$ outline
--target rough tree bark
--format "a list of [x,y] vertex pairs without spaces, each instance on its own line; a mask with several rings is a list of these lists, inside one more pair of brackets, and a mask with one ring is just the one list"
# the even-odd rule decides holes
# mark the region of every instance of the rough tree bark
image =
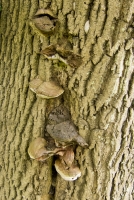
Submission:
[[[1,60],[0,71],[1,75],[0,80],[0,111],[0,200],[20,200],[24,199],[29,200],[47,200],[51,199],[60,200],[113,200],[132,200],[134,196],[133,191],[133,172],[134,122],[134,71],[132,47],[133,16],[134,0],[84,0],[52,0],[47,1],[40,0],[31,1],[33,0],[2,0],[2,6],[0,27],[1,35],[0,34]],[[79,179],[73,182],[67,182],[54,172],[51,157],[46,163],[40,163],[29,158],[27,151],[30,142],[35,138],[39,136],[43,138],[48,111],[61,103],[61,102],[68,107],[71,113],[73,121],[79,129],[79,133],[89,144],[89,149],[85,149],[77,147],[75,156],[81,169],[82,175]],[[62,64],[61,62],[48,60],[38,53],[50,44],[56,43],[58,39],[64,32],[68,33],[68,39],[73,43],[73,51],[80,54],[83,58],[83,63],[78,69],[73,69]],[[30,18],[34,15],[38,8],[45,8],[50,7],[58,17],[60,24],[57,32],[51,36],[44,36],[37,34],[29,25]],[[38,75],[45,80],[52,78],[57,79],[65,91],[62,97],[53,100],[46,100],[39,98],[29,90],[29,81]],[[85,24],[89,20],[90,27],[87,33],[85,31]],[[56,178],[55,191],[54,195],[51,186]]]

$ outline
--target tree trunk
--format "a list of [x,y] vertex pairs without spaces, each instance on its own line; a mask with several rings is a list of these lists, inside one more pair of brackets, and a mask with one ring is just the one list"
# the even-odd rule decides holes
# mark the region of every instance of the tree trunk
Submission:
[[[71,0],[65,1],[58,0],[54,1],[20,0],[16,1],[10,0],[6,1],[2,0],[1,7],[1,21],[0,26],[1,35],[0,40],[1,51],[0,55],[1,61],[1,71],[0,86],[1,90],[0,107],[1,109],[0,120],[0,192],[1,200],[48,200],[52,199],[59,200],[133,200],[133,171],[134,123],[134,85],[133,44],[132,36],[133,26],[133,16],[134,0],[110,1]],[[40,137],[44,137],[46,121],[49,112],[62,102],[70,111],[73,121],[78,128],[80,134],[90,146],[86,150],[79,146],[76,149],[75,157],[78,162],[82,175],[76,181],[68,182],[62,179],[54,170],[52,157],[45,162],[39,162],[30,158],[27,152],[30,142],[35,138]],[[58,39],[65,34],[73,46],[73,52],[82,56],[83,62],[81,66],[77,68],[72,68],[57,60],[53,61],[47,59],[38,53],[50,44],[56,44]],[[59,23],[57,31],[51,35],[43,35],[38,33],[29,25],[31,19],[38,9],[50,7],[58,17]],[[54,99],[48,100],[37,97],[33,92],[29,90],[29,82],[38,75],[44,80],[56,79],[65,90],[63,96]]]

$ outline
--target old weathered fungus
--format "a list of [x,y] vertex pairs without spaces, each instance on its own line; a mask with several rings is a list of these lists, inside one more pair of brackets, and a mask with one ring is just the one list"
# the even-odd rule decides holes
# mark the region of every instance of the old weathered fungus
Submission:
[[[64,112],[64,107],[61,107],[61,108],[60,112],[50,112],[48,120],[48,125],[47,123],[46,129],[47,131],[50,135],[55,141],[55,142],[60,144],[64,146],[65,145],[72,143],[77,143],[81,146],[83,147],[87,147],[88,145],[83,138],[79,135],[76,127],[69,117],[69,115],[67,111],[66,111],[67,109],[66,108]],[[53,117],[53,121],[52,119]],[[66,114],[63,114],[64,113]],[[58,120],[59,119],[61,120]]]
[[74,54],[70,47],[72,45],[68,45],[71,44],[66,40],[63,39],[59,41],[58,44],[52,45],[50,45],[41,51],[40,53],[44,55],[46,58],[51,59],[57,59],[66,64],[66,65],[70,65],[70,66],[75,68],[79,67],[82,63],[82,57],[78,54]]
[[44,34],[49,34],[53,33],[56,27],[57,20],[57,16],[53,14],[53,12],[49,9],[44,9],[42,8],[38,10],[34,16],[32,20],[33,22],[33,23],[38,30]]

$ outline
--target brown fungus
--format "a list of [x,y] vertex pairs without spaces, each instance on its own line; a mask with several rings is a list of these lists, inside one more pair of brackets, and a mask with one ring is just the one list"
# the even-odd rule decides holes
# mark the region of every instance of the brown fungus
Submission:
[[63,156],[65,151],[67,150],[64,148],[60,148],[54,147],[53,149],[49,150],[48,147],[46,140],[43,138],[39,137],[37,138],[31,142],[28,149],[28,153],[30,157],[30,158],[35,159],[39,161],[43,161],[54,155],[60,155],[60,156],[62,155]]
[[56,50],[56,45],[49,45],[49,46],[45,48],[45,49],[40,52],[42,54],[48,58],[52,58],[52,56],[53,56],[57,53]]
[[50,99],[51,98],[55,98],[61,95],[64,91],[62,87],[58,85],[55,81],[44,82],[38,77],[36,77],[36,78],[32,80],[29,84],[29,88],[34,92],[36,93],[36,95],[42,98]]
[[72,50],[71,51],[71,46],[70,42],[66,39],[62,38],[64,39],[62,39],[57,43],[59,44],[51,45],[50,45],[41,51],[40,53],[44,55],[46,58],[51,59],[55,59],[59,60],[67,65],[71,65],[70,66],[75,68],[79,67],[82,63],[82,57],[78,54],[74,54]]
[[38,75],[36,78],[32,80],[29,84],[29,88],[34,92],[36,93],[38,88],[43,82],[44,81],[40,79]]
[[38,10],[34,16],[32,20],[35,26],[38,30],[44,34],[49,34],[53,33],[56,27],[57,20],[57,16],[54,14],[53,13],[50,9],[44,9],[42,8]]
[[46,146],[47,143],[45,139],[40,137],[37,138],[31,142],[28,149],[28,153],[30,157],[30,158],[39,160],[43,161],[41,160],[46,160],[48,157],[48,153],[51,153],[47,151]]
[[66,166],[66,168],[72,167],[70,166],[73,164],[74,160],[74,155],[73,146],[70,146],[65,149],[67,150],[65,150],[63,155],[61,156],[60,157],[62,161]]
[[80,177],[81,176],[81,172],[78,166],[73,165],[67,169],[64,164],[65,163],[62,163],[60,159],[57,159],[55,162],[55,166],[56,170],[64,180],[69,181],[73,181]]

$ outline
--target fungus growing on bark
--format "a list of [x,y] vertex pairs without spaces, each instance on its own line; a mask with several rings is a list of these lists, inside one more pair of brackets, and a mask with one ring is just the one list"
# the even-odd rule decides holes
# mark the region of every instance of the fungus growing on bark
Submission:
[[65,151],[66,151],[66,148],[62,147],[64,148],[60,148],[54,147],[53,149],[49,150],[48,147],[46,140],[43,138],[39,137],[37,138],[31,142],[28,149],[28,153],[30,157],[30,158],[35,159],[39,161],[43,161],[54,155],[59,155],[63,156]]
[[77,143],[81,146],[83,147],[87,147],[88,145],[84,139],[79,135],[76,127],[72,121],[71,120],[71,116],[68,110],[61,104],[61,105],[55,108],[49,113],[48,120],[46,128],[47,131],[55,141],[57,145],[59,142],[59,146],[65,146],[69,144]]
[[72,165],[71,167],[67,168],[66,167],[64,164],[65,163],[62,163],[60,159],[57,159],[55,162],[55,166],[56,170],[64,180],[69,181],[73,181],[80,177],[81,176],[81,172],[78,166]]
[[56,27],[57,20],[57,16],[53,14],[53,12],[49,9],[44,9],[42,8],[38,10],[34,16],[32,20],[33,22],[33,23],[38,30],[44,34],[49,34],[53,33]]
[[49,124],[51,124],[55,125],[65,121],[68,120],[72,119],[71,118],[71,116],[67,108],[62,104],[60,104],[60,105],[56,107],[49,113],[48,122],[47,124],[51,125]]
[[58,42],[58,44],[54,45],[50,45],[40,52],[42,54],[47,58],[50,59],[57,59],[66,64],[71,66],[72,67],[76,68],[80,66],[82,63],[82,59],[80,55],[76,54],[75,55],[71,49],[70,45],[71,44],[67,41],[68,40],[63,38],[63,39]]
[[42,98],[50,99],[51,98],[55,98],[61,95],[64,91],[62,87],[60,86],[55,82],[54,81],[44,82],[37,76],[36,78],[32,80],[29,84],[29,88],[34,92],[36,93],[36,95]]
[[60,143],[61,145],[65,145],[70,143],[74,144],[72,143],[77,143],[81,146],[83,147],[87,147],[88,145],[85,141],[78,133],[76,127],[73,123],[72,121],[68,120],[65,121],[60,123],[59,123],[55,125],[56,124],[48,124],[46,127],[47,132],[49,133],[52,138],[57,142],[55,143]]
[[37,77],[30,82],[29,81],[29,86],[30,90],[34,92],[35,93],[36,93],[38,88],[43,82],[44,81],[40,79],[38,75]]
[[30,157],[30,158],[35,159],[42,161],[47,159],[48,158],[48,154],[50,158],[50,154],[51,152],[46,149],[47,142],[46,141],[44,138],[39,137],[37,138],[31,142],[28,149],[28,153]]
[[69,146],[65,148],[67,149],[64,151],[62,156],[60,156],[60,158],[66,167],[67,168],[71,167],[72,163],[73,165],[74,159],[74,155],[73,146]]

